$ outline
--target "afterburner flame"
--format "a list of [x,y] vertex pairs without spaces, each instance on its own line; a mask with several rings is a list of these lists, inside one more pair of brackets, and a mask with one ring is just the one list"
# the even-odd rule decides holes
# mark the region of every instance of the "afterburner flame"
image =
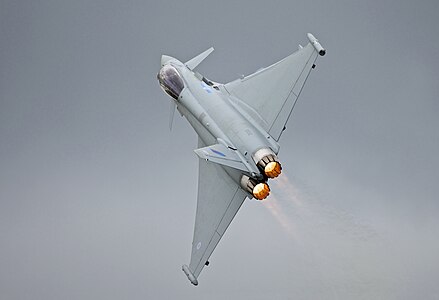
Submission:
[[267,177],[272,178],[274,178],[280,175],[282,169],[280,163],[276,161],[272,162],[270,162],[265,166],[264,171]]
[[261,200],[265,199],[269,194],[270,190],[269,186],[265,183],[258,183],[253,189],[253,194],[256,199]]

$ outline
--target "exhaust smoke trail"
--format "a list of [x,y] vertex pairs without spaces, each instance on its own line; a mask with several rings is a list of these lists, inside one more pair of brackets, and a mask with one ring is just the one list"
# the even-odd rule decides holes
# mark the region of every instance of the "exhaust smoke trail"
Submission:
[[264,207],[266,207],[275,218],[278,223],[291,235],[293,231],[296,239],[299,235],[299,233],[304,231],[310,234],[316,233],[324,231],[327,234],[334,234],[346,236],[350,239],[354,239],[367,240],[376,236],[376,232],[368,226],[362,223],[349,213],[333,207],[321,200],[308,194],[304,194],[293,182],[285,172],[279,178],[272,183],[274,192],[264,203]]
[[299,243],[300,241],[297,228],[295,228],[295,226],[281,208],[277,199],[277,196],[272,194],[269,199],[268,201],[263,201],[263,206],[266,207],[275,219],[285,231],[295,242]]
[[[338,299],[342,295],[347,295],[351,298],[362,298],[366,292],[373,295],[380,295],[399,281],[392,274],[399,270],[404,271],[390,256],[383,255],[392,246],[380,236],[375,229],[361,221],[356,217],[348,212],[338,208],[302,189],[297,186],[294,179],[290,179],[284,172],[280,177],[272,181],[273,192],[262,204],[267,209],[294,244],[289,251],[296,254],[289,259],[290,267],[297,273],[303,284],[311,286],[320,286],[323,290],[332,295],[331,299]],[[386,282],[387,286],[381,283]],[[288,248],[288,244],[284,245]]]

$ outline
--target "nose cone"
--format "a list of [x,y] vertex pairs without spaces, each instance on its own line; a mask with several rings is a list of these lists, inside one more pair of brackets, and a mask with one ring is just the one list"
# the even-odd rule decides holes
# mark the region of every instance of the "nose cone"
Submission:
[[173,57],[165,55],[162,55],[161,58],[161,65],[162,67],[169,61],[175,58],[173,58]]

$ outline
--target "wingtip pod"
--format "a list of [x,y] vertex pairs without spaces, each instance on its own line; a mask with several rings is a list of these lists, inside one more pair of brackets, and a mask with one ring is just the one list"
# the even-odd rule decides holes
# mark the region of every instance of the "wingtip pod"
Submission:
[[191,283],[196,286],[198,285],[198,282],[196,278],[190,270],[188,266],[187,265],[183,265],[182,268],[183,271],[188,278]]
[[326,53],[326,51],[321,45],[318,41],[315,36],[310,33],[308,33],[307,36],[310,42],[318,53],[319,53],[320,56],[324,56]]

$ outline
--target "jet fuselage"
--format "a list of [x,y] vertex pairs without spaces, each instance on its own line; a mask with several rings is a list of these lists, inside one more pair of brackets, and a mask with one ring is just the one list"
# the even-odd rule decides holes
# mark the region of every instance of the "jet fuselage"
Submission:
[[[263,179],[265,175],[258,167],[253,155],[260,149],[271,149],[275,155],[279,150],[279,144],[271,138],[269,134],[259,127],[256,122],[252,122],[251,117],[242,110],[235,104],[230,96],[221,84],[214,84],[208,80],[204,80],[201,76],[188,69],[184,64],[176,59],[172,58],[165,63],[164,67],[170,65],[177,71],[184,83],[184,87],[175,101],[179,112],[186,118],[203,142],[208,145],[220,143],[232,150],[236,151],[248,168],[250,172],[249,176],[259,180]],[[227,168],[226,171],[236,180],[240,180],[239,174]]]
[[325,55],[326,51],[312,33],[307,33],[309,43],[304,46],[299,45],[298,50],[281,60],[254,73],[224,84],[218,84],[207,79],[194,70],[214,49],[210,48],[184,63],[170,56],[162,55],[161,68],[157,76],[162,89],[173,98],[170,122],[171,128],[175,108],[186,118],[198,135],[198,149],[193,150],[200,159],[198,163],[198,197],[190,264],[181,266],[183,271],[193,285],[198,285],[198,277],[205,266],[209,265],[209,259],[215,248],[246,198],[265,199],[271,191],[267,183],[269,179],[279,177],[282,168],[277,157],[279,150],[278,142],[285,129],[292,112],[311,71],[315,68],[316,57]]

